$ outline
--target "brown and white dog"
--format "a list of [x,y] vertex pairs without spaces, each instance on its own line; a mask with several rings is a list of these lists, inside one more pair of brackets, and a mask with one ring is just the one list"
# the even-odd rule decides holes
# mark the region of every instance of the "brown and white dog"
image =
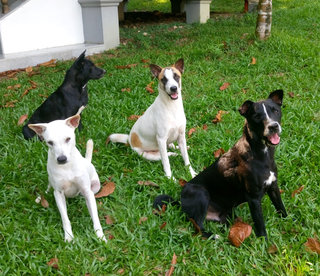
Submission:
[[179,59],[173,66],[163,68],[157,65],[151,64],[150,69],[154,77],[158,78],[159,82],[158,86],[159,94],[153,103],[137,121],[132,128],[129,135],[125,134],[111,134],[108,139],[113,142],[129,143],[132,149],[148,160],[152,161],[161,160],[165,173],[168,178],[172,177],[170,165],[168,156],[177,155],[173,152],[167,152],[167,146],[174,148],[173,142],[177,141],[185,164],[188,168],[193,178],[196,174],[190,164],[187,149],[185,136],[186,122],[181,93],[181,76],[184,70],[184,59]]

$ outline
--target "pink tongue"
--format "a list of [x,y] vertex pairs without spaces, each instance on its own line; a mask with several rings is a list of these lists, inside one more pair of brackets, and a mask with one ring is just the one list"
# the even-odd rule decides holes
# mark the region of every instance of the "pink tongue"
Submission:
[[269,141],[273,144],[275,145],[279,144],[280,140],[280,139],[279,135],[275,133],[275,134],[272,135],[268,137]]
[[174,93],[169,96],[174,99],[178,98],[178,93]]

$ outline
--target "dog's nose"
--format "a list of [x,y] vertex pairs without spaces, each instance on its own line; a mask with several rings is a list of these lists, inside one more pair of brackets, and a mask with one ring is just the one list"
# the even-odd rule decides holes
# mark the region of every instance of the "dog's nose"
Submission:
[[170,89],[171,92],[176,92],[177,90],[177,86],[171,86]]
[[268,126],[268,128],[271,133],[275,133],[279,132],[279,124],[276,122],[273,123]]
[[58,164],[65,164],[67,161],[67,157],[63,155],[61,157],[60,155],[57,159]]

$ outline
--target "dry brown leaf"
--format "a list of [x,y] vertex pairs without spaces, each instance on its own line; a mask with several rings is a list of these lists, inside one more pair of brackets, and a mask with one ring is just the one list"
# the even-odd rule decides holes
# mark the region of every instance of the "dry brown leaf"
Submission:
[[148,217],[141,217],[139,220],[139,225],[143,222],[147,221],[148,219]]
[[252,227],[248,224],[241,221],[241,219],[237,219],[235,223],[232,226],[229,233],[228,238],[233,245],[237,247],[239,247],[247,237],[249,237],[252,231]]
[[30,84],[31,84],[33,89],[37,87],[37,83],[31,80],[29,80]]
[[297,189],[292,192],[292,198],[296,196],[294,195],[301,193],[301,192],[304,188],[304,185],[301,186]]
[[29,73],[33,71],[33,67],[30,66],[26,68],[25,71],[27,73]]
[[126,270],[122,268],[118,270],[117,273],[119,274],[123,274],[125,271]]
[[121,92],[130,92],[132,90],[129,88],[123,88],[122,87]]
[[137,64],[130,64],[126,65],[118,65],[114,67],[117,69],[131,69],[133,67],[137,66]]
[[144,63],[149,63],[150,61],[150,59],[141,59],[141,62]]
[[55,269],[59,270],[58,262],[58,258],[52,258],[48,261],[50,262],[47,262],[47,265]]
[[114,223],[114,222],[111,216],[107,215],[104,216],[106,224],[109,225],[113,225]]
[[191,136],[196,130],[196,128],[191,128],[188,132],[188,136],[191,137]]
[[51,67],[55,67],[56,66],[55,61],[56,63],[56,59],[52,59],[48,61],[40,64],[38,64],[38,66]]
[[165,222],[163,222],[160,227],[160,231],[161,230],[165,227],[167,223]]
[[12,86],[8,86],[7,89],[11,90],[15,90],[20,88],[21,86],[21,84],[16,84]]
[[224,114],[227,114],[228,112],[221,110],[219,110],[215,117],[215,118],[211,121],[215,124],[219,122],[221,122],[222,118],[223,113]]
[[202,128],[203,128],[203,130],[207,131],[208,128],[207,124],[204,124]]
[[171,263],[171,267],[170,267],[169,271],[166,272],[165,276],[171,276],[174,270],[174,266],[176,265],[177,261],[177,257],[175,253],[174,252]]
[[201,235],[202,235],[202,232],[199,226],[195,221],[194,219],[190,218],[189,219],[189,220],[193,225],[195,229],[195,232]]
[[289,92],[288,94],[290,98],[294,98],[294,96],[295,96],[293,92]]
[[147,86],[145,89],[151,94],[155,93],[154,92],[154,88],[153,90],[152,88]]
[[100,192],[95,195],[95,198],[98,198],[105,197],[113,193],[115,189],[115,183],[107,180],[108,181],[105,181]]
[[179,179],[179,183],[181,187],[184,187],[187,182],[187,181],[183,179]]
[[138,120],[141,116],[139,115],[130,115],[128,118],[128,120],[134,121]]
[[226,90],[230,85],[230,83],[226,82],[224,83],[223,84],[220,88],[220,91]]
[[253,57],[252,58],[251,64],[254,65],[256,64],[256,59],[257,58]]
[[281,194],[285,192],[283,189],[279,189],[280,193]]
[[28,114],[23,114],[25,115],[21,115],[18,121],[18,124],[19,126],[23,124],[28,117]]
[[314,237],[316,238],[308,238],[307,242],[304,244],[307,250],[313,252],[317,252],[315,253],[320,254],[320,243],[318,239],[318,238]]
[[274,254],[278,252],[278,249],[276,245],[274,244],[273,244],[268,248],[267,252],[270,254]]
[[138,184],[144,186],[160,187],[159,186],[159,185],[151,181],[138,181]]
[[115,238],[111,233],[108,237],[108,240],[111,240]]
[[41,195],[41,199],[40,204],[41,202],[42,207],[47,208],[49,207],[49,203],[48,202],[44,197],[45,196]]
[[219,158],[221,155],[225,153],[224,149],[222,148],[220,148],[214,152],[214,156],[215,158]]

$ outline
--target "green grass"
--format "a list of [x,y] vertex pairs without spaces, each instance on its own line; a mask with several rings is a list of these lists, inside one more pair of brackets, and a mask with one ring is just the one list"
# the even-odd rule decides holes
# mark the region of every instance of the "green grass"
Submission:
[[[76,241],[70,244],[64,243],[60,216],[51,193],[46,197],[50,205],[47,210],[34,202],[37,195],[47,188],[46,157],[46,146],[38,141],[25,141],[17,124],[19,116],[31,113],[45,99],[39,95],[51,94],[62,82],[65,72],[73,61],[59,62],[56,67],[34,68],[40,74],[29,77],[24,71],[10,79],[2,78],[0,84],[0,105],[16,99],[14,108],[0,108],[0,275],[46,275],[52,273],[66,275],[118,275],[162,275],[169,270],[173,252],[178,256],[175,275],[320,275],[319,255],[306,251],[304,244],[308,238],[319,234],[320,224],[319,219],[320,199],[319,195],[320,163],[319,132],[320,116],[319,86],[320,72],[320,28],[319,1],[274,0],[272,36],[267,42],[256,41],[254,35],[256,16],[252,15],[211,20],[205,25],[176,23],[121,28],[121,37],[124,44],[114,50],[90,58],[108,71],[103,79],[89,82],[89,105],[83,112],[84,131],[77,133],[78,148],[84,153],[85,141],[91,137],[96,145],[93,160],[102,182],[111,177],[116,184],[116,191],[107,198],[97,200],[100,219],[107,236],[115,236],[106,246],[96,239],[84,199],[80,197],[68,200],[68,211]],[[282,88],[285,92],[283,111],[283,134],[276,153],[280,188],[285,192],[281,195],[290,217],[283,219],[275,214],[274,207],[266,196],[262,202],[269,242],[259,239],[253,234],[238,248],[233,247],[227,240],[229,228],[215,223],[207,223],[206,227],[222,237],[217,241],[203,240],[194,234],[194,229],[177,207],[169,207],[162,217],[152,215],[152,201],[157,194],[168,193],[179,198],[180,186],[165,178],[161,162],[149,162],[139,157],[127,146],[116,144],[105,145],[106,136],[115,132],[128,133],[134,122],[127,119],[131,114],[141,114],[153,102],[157,93],[150,95],[144,88],[152,81],[151,74],[142,59],[164,66],[174,63],[180,57],[185,58],[185,72],[183,76],[184,107],[187,119],[187,130],[196,126],[197,130],[188,140],[190,158],[194,169],[199,172],[214,161],[213,152],[219,148],[229,149],[240,137],[244,119],[236,111],[246,99],[257,100],[267,97],[270,91]],[[188,171],[183,165],[181,155],[170,159],[173,174],[176,178],[190,179]],[[236,216],[253,225],[248,207],[246,203],[234,211]],[[136,183],[140,180],[150,180],[158,184],[161,188],[141,187]],[[216,126],[211,121],[219,110],[229,111]],[[20,95],[30,86],[29,80],[35,81],[38,86],[21,99]],[[48,267],[47,262],[55,256],[59,261],[59,270]],[[103,219],[106,214],[114,217],[114,225],[107,225]],[[130,69],[117,69],[116,65],[138,64]],[[271,243],[279,249],[274,255],[267,252]],[[230,87],[222,92],[218,88],[225,82],[230,82]],[[290,194],[304,184],[302,192],[294,197]],[[8,90],[9,85],[22,84],[15,90]],[[148,217],[147,221],[138,224],[141,217]],[[131,92],[122,92],[121,88],[130,88]],[[159,226],[164,222],[168,223],[161,231]],[[204,124],[208,125],[207,132],[201,128]],[[256,65],[251,64],[252,57],[256,58]],[[288,92],[294,92],[294,97],[289,97]]]

